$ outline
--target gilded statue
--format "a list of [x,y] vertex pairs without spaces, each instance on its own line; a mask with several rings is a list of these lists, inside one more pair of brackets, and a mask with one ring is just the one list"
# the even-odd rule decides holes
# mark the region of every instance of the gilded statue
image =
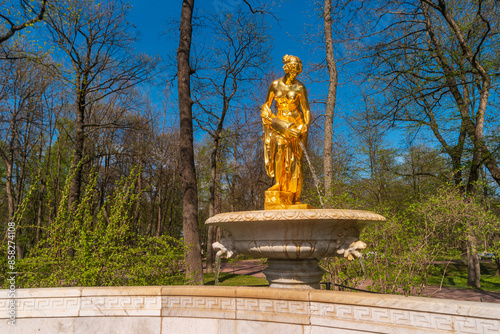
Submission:
[[[306,148],[308,132],[311,120],[311,114],[305,86],[296,78],[302,71],[302,61],[297,57],[286,54],[283,58],[283,68],[285,72],[285,76],[273,81],[269,87],[266,100],[261,109],[261,118],[263,126],[264,156],[267,175],[274,179],[274,185],[265,192],[265,209],[312,208],[299,202],[303,181],[303,166],[304,146]],[[277,110],[275,115],[271,110],[272,102],[276,101]]]

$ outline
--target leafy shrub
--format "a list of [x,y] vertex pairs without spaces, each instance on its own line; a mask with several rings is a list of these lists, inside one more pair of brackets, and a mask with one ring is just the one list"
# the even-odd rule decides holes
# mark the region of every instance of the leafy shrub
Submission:
[[483,207],[480,202],[470,198],[464,199],[457,189],[451,188],[441,188],[433,195],[424,200],[410,205],[398,213],[393,213],[389,208],[380,208],[375,210],[387,218],[386,222],[374,224],[363,231],[360,237],[368,246],[363,252],[363,258],[353,262],[349,262],[342,258],[327,259],[322,263],[327,270],[327,279],[332,282],[353,287],[360,286],[363,282],[365,288],[374,291],[394,294],[419,295],[426,284],[429,276],[437,274],[436,260],[445,258],[450,254],[457,254],[457,250],[470,236],[470,227],[477,238],[485,237],[498,226],[498,218]]
[[[67,204],[71,177],[67,179],[61,201],[58,206],[56,219],[44,233],[45,237],[31,252],[29,257],[17,261],[16,268],[18,272],[17,285],[24,288],[36,287],[83,286],[150,285],[160,285],[169,284],[170,278],[179,275],[183,265],[183,240],[176,240],[166,235],[159,237],[141,236],[131,229],[134,209],[141,194],[135,191],[138,171],[133,169],[129,175],[117,183],[113,194],[100,209],[96,204],[97,194],[96,190],[97,174],[92,174],[80,202],[70,209]],[[3,287],[7,286],[5,278],[0,282]],[[6,259],[5,254],[0,254],[0,258]]]

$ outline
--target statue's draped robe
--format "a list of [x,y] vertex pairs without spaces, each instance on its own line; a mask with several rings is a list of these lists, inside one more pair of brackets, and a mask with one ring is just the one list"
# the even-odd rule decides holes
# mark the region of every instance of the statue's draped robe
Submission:
[[[299,136],[305,125],[304,118],[299,110],[290,111],[278,109],[276,116],[272,117],[272,112],[267,105],[262,108],[263,131],[264,153],[266,171],[269,176],[275,179],[275,183],[279,185],[279,189],[274,190],[294,193],[294,197],[298,199],[302,188],[303,179],[302,166],[302,158],[304,154],[303,150],[299,142],[300,139],[305,147],[307,140],[307,135],[302,136],[299,140]],[[277,176],[281,176],[278,180]]]

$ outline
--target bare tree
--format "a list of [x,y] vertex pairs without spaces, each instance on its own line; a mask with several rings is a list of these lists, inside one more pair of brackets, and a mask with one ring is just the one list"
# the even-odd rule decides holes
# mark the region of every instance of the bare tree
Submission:
[[324,140],[323,158],[324,160],[324,181],[325,193],[327,200],[327,206],[332,196],[333,164],[332,156],[333,144],[333,122],[336,100],[336,93],[338,81],[336,62],[334,55],[332,30],[331,7],[331,0],[325,0],[323,16],[324,18],[324,24],[325,42],[326,58],[329,76],[329,83],[327,101],[325,113]]
[[198,231],[198,197],[196,177],[196,171],[194,161],[192,113],[192,107],[193,103],[191,96],[190,78],[192,71],[189,61],[190,57],[192,33],[192,18],[194,7],[194,0],[183,0],[181,13],[179,47],[177,51],[177,66],[179,111],[180,133],[180,171],[182,176],[183,190],[183,227],[184,239],[187,246],[185,255],[186,261],[186,279],[197,284],[203,284],[203,275],[201,258],[200,243]]
[[[0,85],[1,89],[0,96],[0,133],[2,140],[0,140],[0,158],[6,169],[6,190],[8,214],[7,221],[11,221],[18,206],[22,201],[28,180],[32,176],[29,170],[37,168],[32,163],[36,148],[42,146],[44,138],[38,135],[42,130],[44,114],[48,113],[43,104],[44,95],[53,82],[50,74],[44,67],[23,59],[17,61],[11,60],[2,62],[0,68],[1,78]],[[21,243],[17,243],[18,255],[22,259]]]
[[[97,3],[93,1],[69,2],[65,5],[59,2],[59,6],[51,11],[47,20],[52,41],[66,54],[71,65],[69,69],[62,69],[61,76],[74,89],[75,99],[74,109],[75,113],[74,154],[72,169],[76,171],[70,189],[69,202],[70,206],[79,200],[82,178],[82,165],[85,154],[85,142],[87,129],[104,124],[91,124],[87,121],[93,113],[100,112],[96,102],[104,103],[105,99],[117,94],[125,94],[126,90],[148,79],[156,65],[156,61],[144,55],[135,56],[130,48],[136,38],[126,20],[127,10],[126,5],[117,0],[113,0],[103,3]],[[111,123],[118,123],[120,119],[113,119]]]
[[[10,16],[17,10],[13,8],[4,7],[4,10],[7,9],[7,13],[0,13],[0,18],[4,21],[3,25],[9,26],[9,28],[0,30],[0,44],[1,44],[9,39],[14,36],[15,33],[38,22],[43,20],[46,10],[48,0],[41,0],[39,8],[35,8],[31,4],[32,1],[20,0],[20,9],[21,13],[16,16],[22,16],[21,20],[24,20],[21,22],[15,22],[19,20]],[[32,18],[25,18],[25,16],[31,16]]]
[[[368,75],[385,97],[386,105],[377,111],[380,118],[392,122],[404,122],[410,130],[417,131],[425,127],[432,133],[452,160],[454,181],[457,186],[464,184],[465,196],[476,194],[481,166],[486,165],[493,179],[500,185],[500,168],[492,153],[492,143],[487,142],[484,134],[491,91],[496,79],[493,74],[498,71],[499,63],[494,50],[498,45],[498,21],[499,7],[496,2],[488,0],[474,2],[453,0],[424,0],[408,2],[394,0],[383,5],[367,8],[372,18],[373,26],[367,25],[361,38],[365,41],[361,47],[371,62],[366,67]],[[479,287],[479,264],[473,227],[469,227],[467,247],[469,269],[468,285]],[[469,160],[464,162],[464,146],[469,144],[472,154]]]
[[[199,127],[208,133],[212,139],[212,148],[210,158],[210,189],[209,212],[210,217],[216,214],[216,208],[215,204],[216,196],[217,165],[221,136],[224,126],[224,122],[229,112],[235,109],[235,100],[248,100],[250,95],[244,91],[252,90],[252,84],[263,74],[263,70],[269,62],[270,43],[262,15],[250,15],[240,10],[229,12],[223,12],[210,19],[210,31],[213,36],[215,47],[209,52],[210,56],[203,56],[210,62],[206,64],[206,70],[197,70],[196,83],[193,92],[196,106],[202,110],[202,114],[197,114],[195,118]],[[212,272],[213,253],[211,245],[214,241],[215,227],[210,227],[208,232],[207,249],[207,272]],[[220,43],[215,43],[216,39]]]

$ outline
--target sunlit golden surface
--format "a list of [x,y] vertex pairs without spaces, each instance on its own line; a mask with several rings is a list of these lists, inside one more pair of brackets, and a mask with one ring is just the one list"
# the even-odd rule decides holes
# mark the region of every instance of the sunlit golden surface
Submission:
[[[306,147],[308,131],[311,119],[311,114],[305,86],[295,78],[302,72],[302,62],[298,57],[286,55],[283,58],[285,76],[273,81],[269,88],[266,101],[261,108],[261,117],[263,125],[263,133],[265,165],[267,173],[270,177],[274,178],[275,184],[266,191],[265,210],[275,209],[300,208],[312,208],[299,202],[303,181],[303,157],[304,153],[299,141]],[[271,109],[273,101],[276,101],[277,111],[275,115]]]

